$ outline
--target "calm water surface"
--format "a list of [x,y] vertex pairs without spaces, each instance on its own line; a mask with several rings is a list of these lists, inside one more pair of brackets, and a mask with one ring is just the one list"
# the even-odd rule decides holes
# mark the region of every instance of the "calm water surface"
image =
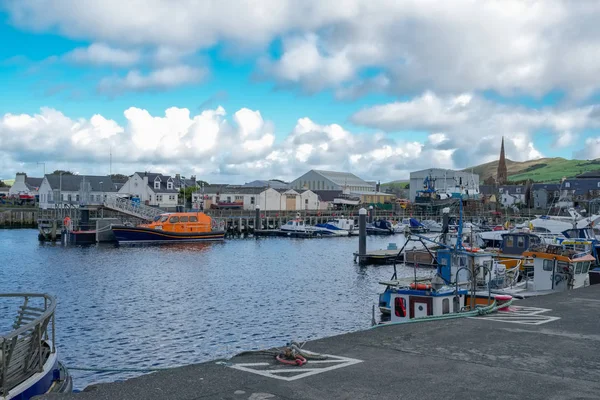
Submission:
[[[352,254],[358,247],[358,238],[302,239],[281,238],[233,240],[218,243],[180,244],[163,246],[119,247],[112,245],[73,247],[38,243],[36,230],[0,230],[0,292],[46,292],[57,297],[57,340],[60,358],[67,366],[142,368],[177,366],[231,356],[239,351],[283,345],[290,340],[302,341],[364,329],[370,326],[372,308],[382,287],[377,281],[391,278],[393,266],[374,266],[360,267],[354,263]],[[137,375],[133,373],[94,373],[73,371],[76,388],[81,389],[92,383],[125,379]],[[390,241],[402,244],[403,236],[368,237],[368,249],[385,248]],[[401,267],[399,274],[412,277],[412,268]]]

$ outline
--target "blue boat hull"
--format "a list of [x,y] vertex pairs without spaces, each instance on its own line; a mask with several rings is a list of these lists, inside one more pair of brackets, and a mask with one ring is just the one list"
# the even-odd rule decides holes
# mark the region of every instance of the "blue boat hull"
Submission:
[[72,379],[66,367],[59,362],[55,357],[51,357],[47,362],[42,372],[36,374],[27,380],[23,385],[22,390],[18,387],[10,391],[8,397],[11,400],[28,400],[36,396],[52,393],[68,393],[72,392]]
[[166,243],[189,242],[211,241],[224,240],[225,231],[221,231],[180,233],[178,232],[168,232],[160,230],[139,227],[113,226],[112,230],[118,243]]

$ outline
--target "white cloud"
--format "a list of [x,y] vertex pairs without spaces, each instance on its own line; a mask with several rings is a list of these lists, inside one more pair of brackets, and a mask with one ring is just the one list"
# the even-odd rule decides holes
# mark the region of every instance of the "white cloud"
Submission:
[[353,115],[351,119],[354,123],[387,131],[417,130],[438,132],[429,136],[430,145],[440,149],[461,149],[453,155],[457,166],[462,168],[482,160],[490,161],[497,158],[499,138],[504,135],[507,140],[507,157],[516,160],[523,160],[542,157],[541,152],[534,147],[533,134],[542,130],[551,132],[556,138],[556,143],[566,146],[572,143],[577,132],[587,128],[600,128],[600,123],[598,106],[587,106],[576,108],[545,108],[537,110],[494,103],[476,95],[464,94],[457,96],[440,96],[430,92],[406,101],[400,101],[364,108]]
[[575,152],[574,157],[580,159],[591,160],[600,158],[600,137],[592,137],[585,140],[585,146],[579,151]]
[[114,48],[102,43],[96,43],[84,48],[77,48],[64,55],[64,59],[73,62],[82,64],[103,65],[110,65],[120,67],[125,67],[133,65],[139,62],[141,58],[140,52],[136,50],[125,50]]
[[[262,51],[275,40],[282,39],[283,49],[281,55],[263,62],[264,69],[284,84],[298,85],[308,90],[333,87],[340,90],[339,95],[352,97],[365,93],[372,82],[374,89],[403,94],[420,93],[427,89],[439,93],[469,92],[490,89],[506,94],[542,94],[554,89],[566,90],[571,96],[584,97],[600,88],[597,77],[600,66],[600,58],[590,56],[600,51],[600,3],[587,1],[549,0],[542,1],[526,0],[481,1],[463,0],[434,2],[410,0],[378,2],[375,7],[369,0],[346,0],[342,2],[323,2],[319,0],[267,0],[259,2],[243,2],[232,0],[213,2],[154,0],[131,0],[126,8],[120,0],[91,1],[81,8],[79,0],[18,0],[5,4],[12,22],[18,26],[39,31],[54,29],[66,36],[114,45],[195,50],[208,48],[218,44],[245,51]],[[360,75],[368,67],[380,71],[377,81]],[[158,51],[157,58],[167,60],[171,57]]]
[[147,74],[144,74],[138,70],[134,70],[127,73],[126,77],[117,77],[105,78],[99,83],[98,90],[103,93],[116,94],[127,91],[163,90],[194,83],[202,81],[207,76],[207,69],[192,67],[185,65],[178,65],[176,66],[169,66],[151,71]]

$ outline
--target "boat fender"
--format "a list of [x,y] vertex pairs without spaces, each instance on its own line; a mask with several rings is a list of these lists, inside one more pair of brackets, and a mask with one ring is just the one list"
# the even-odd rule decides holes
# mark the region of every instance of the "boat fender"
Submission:
[[412,289],[423,290],[427,290],[431,289],[431,284],[417,283],[416,285],[414,282],[410,284],[410,288]]

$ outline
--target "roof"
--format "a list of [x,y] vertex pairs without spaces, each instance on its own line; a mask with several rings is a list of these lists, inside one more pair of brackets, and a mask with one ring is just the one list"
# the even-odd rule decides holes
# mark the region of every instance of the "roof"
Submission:
[[318,170],[311,170],[316,173],[342,187],[347,186],[369,186],[374,187],[374,185],[370,184],[362,179],[351,173],[345,172],[341,172]]
[[532,184],[532,190],[534,191],[538,190],[555,191],[560,190],[560,184],[547,184],[539,183],[536,183]]
[[[575,178],[573,179],[568,179],[564,181],[561,187],[562,190],[569,190],[574,191],[574,195],[583,195],[587,194],[591,190],[599,190],[600,186],[598,186],[600,179],[592,179],[588,178],[584,179]],[[567,182],[571,186],[567,188]]]
[[497,189],[495,185],[479,185],[479,188],[480,194],[489,196],[497,193]]
[[247,187],[268,187],[266,186],[276,189],[287,189],[289,188],[289,184],[287,183],[274,180],[256,180],[254,181],[245,183],[244,186]]
[[29,190],[38,190],[41,185],[43,178],[30,177],[26,177],[25,179],[25,183]]
[[[526,194],[527,188],[527,186],[523,185],[502,185],[498,186],[498,193],[502,188],[502,193],[505,194]],[[480,186],[480,190],[481,192],[481,188]]]
[[384,192],[358,191],[350,191],[350,194],[355,195],[368,195],[387,196],[395,196],[395,194],[391,193]]
[[316,194],[317,194],[321,201],[327,202],[331,202],[336,198],[340,197],[344,191],[340,190],[311,190]]
[[255,187],[233,186],[229,186],[224,188],[223,189],[220,193],[221,194],[258,194],[262,193],[269,188],[265,187]]
[[[156,193],[178,193],[178,189],[167,189],[167,180],[172,179],[175,187],[174,179],[170,176],[158,173],[144,172],[135,172],[141,177],[148,176],[148,186]],[[160,189],[154,189],[154,183],[157,177],[160,178],[161,183],[160,184]]]
[[97,176],[57,174],[47,174],[45,177],[53,190],[58,190],[74,192],[80,190],[83,180],[91,185],[91,192],[115,192],[118,190],[116,186],[112,181],[110,176]]
[[577,175],[576,178],[585,178],[583,179],[590,178],[596,178],[600,179],[600,170],[593,170],[595,171],[590,171]]

